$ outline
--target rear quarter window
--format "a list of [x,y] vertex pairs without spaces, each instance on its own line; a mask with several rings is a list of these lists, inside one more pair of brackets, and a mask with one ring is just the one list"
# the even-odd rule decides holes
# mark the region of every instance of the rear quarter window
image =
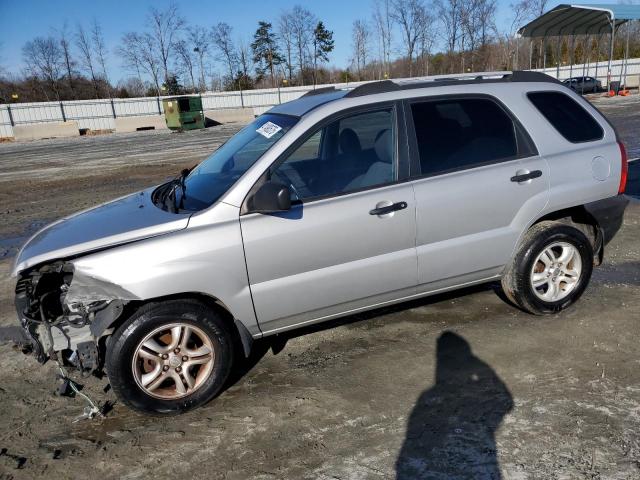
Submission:
[[527,94],[529,99],[540,112],[564,138],[573,143],[578,143],[599,140],[603,138],[604,132],[602,128],[594,118],[581,106],[572,98],[565,94],[560,92],[531,92]]

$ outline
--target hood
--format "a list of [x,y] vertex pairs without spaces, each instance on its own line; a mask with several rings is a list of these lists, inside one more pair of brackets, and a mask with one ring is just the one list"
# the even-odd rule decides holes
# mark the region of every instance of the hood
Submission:
[[183,229],[187,227],[190,214],[176,214],[167,212],[155,206],[151,200],[151,193],[156,189],[154,187],[69,216],[55,222],[40,230],[26,242],[16,257],[11,276],[16,276],[20,271],[46,261],[63,258]]

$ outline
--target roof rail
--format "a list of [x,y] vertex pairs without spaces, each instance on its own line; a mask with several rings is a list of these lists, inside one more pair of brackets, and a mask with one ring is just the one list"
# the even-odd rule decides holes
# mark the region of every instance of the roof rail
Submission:
[[383,80],[381,81],[371,82],[363,84],[349,91],[344,97],[351,98],[380,93],[385,93],[400,90],[401,86],[391,80]]
[[444,76],[404,81],[406,82],[387,80],[367,83],[357,87],[347,93],[344,98],[351,98],[374,94],[394,92],[394,91],[452,85],[478,84],[489,83],[530,82],[562,83],[558,80],[541,72],[529,71],[514,71],[512,72],[490,72],[479,74],[465,74],[448,76]]
[[544,73],[535,71],[514,71],[511,75],[509,80],[512,82],[542,82],[555,83],[562,84],[559,80]]
[[311,90],[302,95],[300,98],[310,96],[322,94],[331,92],[336,91],[336,89],[333,85],[329,87],[324,87]]

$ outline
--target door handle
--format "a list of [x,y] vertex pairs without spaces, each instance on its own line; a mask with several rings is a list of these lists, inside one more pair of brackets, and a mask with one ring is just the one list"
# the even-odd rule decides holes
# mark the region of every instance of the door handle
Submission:
[[516,175],[512,176],[510,179],[511,182],[517,182],[519,183],[531,180],[542,176],[542,170],[534,170],[529,172],[523,171],[525,172],[520,173],[521,171],[516,172]]
[[369,212],[370,215],[384,215],[389,213],[407,208],[407,203],[403,201],[401,202],[393,203],[393,204],[372,209]]

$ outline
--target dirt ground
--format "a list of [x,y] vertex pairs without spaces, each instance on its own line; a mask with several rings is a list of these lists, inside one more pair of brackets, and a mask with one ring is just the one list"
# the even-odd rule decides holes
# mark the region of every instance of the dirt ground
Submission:
[[[591,285],[578,304],[558,316],[541,318],[522,313],[501,300],[496,285],[488,285],[371,312],[300,332],[279,348],[264,342],[257,345],[256,354],[237,372],[224,393],[203,408],[175,418],[149,418],[133,413],[117,403],[104,419],[74,421],[84,406],[83,400],[54,396],[56,384],[54,364],[41,366],[6,343],[0,343],[0,478],[80,478],[89,474],[103,478],[165,478],[171,476],[200,479],[374,479],[379,478],[640,479],[640,278],[640,201],[632,200],[621,231],[608,248],[605,264],[595,270]],[[13,307],[13,283],[8,277],[14,251],[38,226],[74,211],[156,183],[197,162],[240,127],[229,125],[184,134],[142,133],[0,145],[0,338],[16,322]],[[632,157],[640,155],[640,98],[594,101],[621,131]],[[84,378],[85,392],[100,402],[116,400],[105,379]],[[639,162],[632,164],[630,193],[640,195]]]

